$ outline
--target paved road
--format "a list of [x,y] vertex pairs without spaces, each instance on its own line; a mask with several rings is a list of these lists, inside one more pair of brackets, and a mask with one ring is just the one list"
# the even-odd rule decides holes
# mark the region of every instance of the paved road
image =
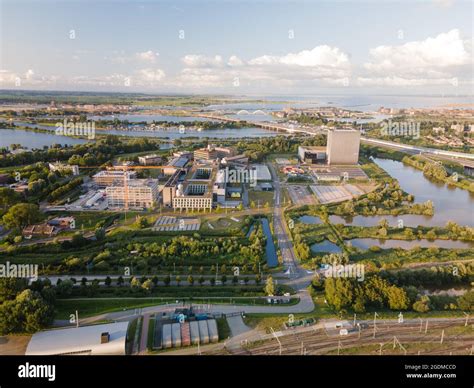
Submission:
[[278,175],[275,170],[273,165],[269,163],[269,168],[272,175],[275,189],[274,214],[274,231],[282,255],[283,263],[285,270],[290,279],[282,281],[282,283],[290,285],[297,290],[302,290],[307,288],[311,282],[312,275],[302,268],[300,266],[294,250],[294,248],[284,216],[284,210],[281,206],[282,188]]
[[420,147],[399,143],[368,138],[362,137],[360,141],[370,144],[384,147],[393,148],[405,151],[405,152],[417,154],[422,153],[431,154],[439,156],[448,158],[454,161],[461,159],[465,159],[474,160],[474,155],[472,154],[459,152],[447,151],[432,148],[424,147]]

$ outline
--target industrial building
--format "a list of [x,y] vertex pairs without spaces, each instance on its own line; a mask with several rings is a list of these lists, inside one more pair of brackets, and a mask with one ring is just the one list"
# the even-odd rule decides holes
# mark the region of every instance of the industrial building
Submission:
[[158,195],[159,191],[158,186],[158,180],[154,179],[134,179],[126,181],[126,186],[122,183],[106,187],[106,196],[109,209],[110,208],[122,208],[127,207],[131,209],[143,209],[152,207],[158,200]]
[[163,325],[161,343],[163,349],[172,348],[178,348],[183,346],[198,345],[198,344],[202,345],[212,343],[217,343],[219,339],[217,324],[215,319],[206,319],[202,320],[195,320],[178,323],[168,323]]
[[327,143],[326,147],[316,146],[298,146],[298,156],[301,162],[311,165],[354,165],[358,164],[358,160],[360,144],[360,132],[356,130],[351,130],[340,129],[336,130],[328,130]]
[[124,179],[131,180],[136,178],[136,171],[110,170],[105,170],[99,172],[92,177],[93,181],[100,187],[105,187],[113,185],[123,185]]
[[168,163],[163,169],[163,174],[169,176],[170,176],[176,173],[176,171],[184,169],[190,161],[191,160],[186,157],[180,156],[182,157],[177,157],[168,162]]
[[126,351],[126,339],[129,322],[118,322],[114,323],[102,324],[97,325],[58,329],[39,332],[33,335],[27,347],[25,355],[29,356],[32,355],[125,355]]
[[326,147],[316,146],[298,146],[298,157],[302,163],[311,164],[327,164],[327,158]]
[[199,149],[194,152],[194,159],[197,160],[209,160],[207,161],[226,158],[231,157],[235,155],[235,151],[231,148],[220,147],[216,147],[209,144],[207,147]]
[[156,165],[154,166],[159,165],[162,163],[162,159],[161,156],[154,154],[150,154],[152,155],[147,155],[138,157],[138,160],[140,164],[145,166]]

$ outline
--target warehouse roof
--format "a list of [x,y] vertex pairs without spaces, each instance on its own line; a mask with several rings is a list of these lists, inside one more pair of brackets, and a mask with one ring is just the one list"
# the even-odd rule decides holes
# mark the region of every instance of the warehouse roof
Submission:
[[[39,332],[33,335],[26,349],[26,355],[50,355],[71,354],[104,355],[121,355],[125,354],[125,346],[128,326],[130,322],[118,322],[114,323],[86,326],[69,328],[64,328]],[[101,344],[101,338],[104,333],[108,333],[108,342]]]

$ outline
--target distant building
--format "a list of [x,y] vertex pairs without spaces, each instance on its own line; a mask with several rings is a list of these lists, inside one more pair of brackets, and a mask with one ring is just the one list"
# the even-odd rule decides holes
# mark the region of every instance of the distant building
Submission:
[[199,149],[194,152],[194,160],[210,160],[221,159],[231,157],[235,155],[235,151],[231,148],[217,147],[211,146],[213,145],[208,145],[207,147]]
[[308,164],[327,164],[327,158],[326,147],[322,146],[298,146],[298,156],[301,162]]
[[50,237],[57,234],[60,230],[54,226],[50,225],[47,223],[43,223],[39,224],[29,225],[23,229],[22,233],[24,237],[30,238],[33,236],[48,236]]
[[445,132],[445,128],[443,127],[435,127],[431,130],[435,133],[443,133]]
[[251,167],[255,172],[257,181],[270,181],[273,179],[268,167],[266,165],[260,164],[256,164]]
[[57,163],[49,163],[48,165],[50,170],[54,172],[55,171],[71,171],[74,176],[79,175],[79,166],[77,165],[70,165],[59,162],[55,162]]
[[127,333],[129,322],[116,322],[104,324],[66,328],[44,331],[39,332],[33,335],[27,347],[25,355],[29,356],[32,355],[126,355],[126,345]]
[[356,130],[331,130],[328,132],[327,147],[327,157],[329,165],[354,165],[358,163],[360,143],[360,132]]
[[237,155],[229,157],[223,157],[221,163],[224,165],[231,167],[238,167],[243,168],[248,167],[249,162],[249,158],[242,154],[238,155]]
[[104,170],[106,171],[101,171],[96,174],[92,177],[93,181],[100,187],[107,187],[107,186],[123,184],[125,178],[129,180],[133,179],[137,176],[135,171],[111,170]]
[[177,157],[168,162],[168,163],[163,169],[163,174],[166,175],[173,175],[176,171],[181,170],[187,166],[190,160],[186,157]]
[[150,155],[142,156],[138,157],[138,160],[141,165],[146,165],[144,166],[151,165],[159,165],[162,163],[162,159],[161,156],[154,154]]
[[158,180],[154,179],[132,179],[126,181],[126,187],[123,183],[116,185],[106,187],[106,196],[109,209],[110,208],[122,208],[127,207],[131,209],[143,209],[152,207],[158,200]]
[[48,225],[53,226],[60,229],[71,229],[75,223],[75,218],[71,216],[67,216],[65,217],[58,217],[48,220],[47,223]]

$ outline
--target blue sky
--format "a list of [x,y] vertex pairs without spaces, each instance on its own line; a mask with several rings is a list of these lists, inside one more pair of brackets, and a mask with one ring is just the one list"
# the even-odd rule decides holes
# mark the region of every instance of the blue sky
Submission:
[[457,94],[472,93],[472,29],[472,2],[444,0],[430,1],[253,1],[44,1],[0,0],[1,26],[0,88],[165,92],[190,93],[287,94],[333,92]]

